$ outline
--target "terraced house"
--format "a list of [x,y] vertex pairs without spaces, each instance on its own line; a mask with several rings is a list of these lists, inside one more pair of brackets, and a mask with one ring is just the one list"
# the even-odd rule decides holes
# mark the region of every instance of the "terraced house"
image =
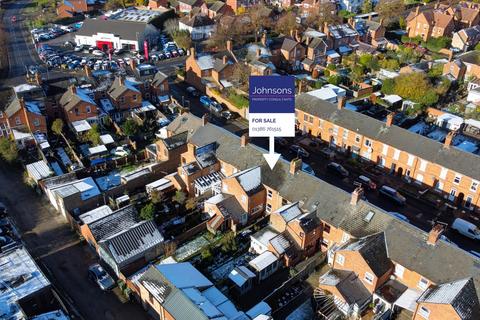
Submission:
[[467,209],[478,211],[480,206],[480,160],[478,156],[451,146],[455,132],[450,132],[446,139],[444,144],[393,125],[393,114],[388,115],[386,123],[354,111],[344,109],[345,99],[340,99],[337,105],[318,99],[306,93],[297,97],[296,104],[296,117],[298,127],[304,132],[328,142],[330,146],[339,149],[352,155],[376,163],[379,167],[403,177],[407,177],[415,181],[419,184],[427,186],[444,195],[446,199],[455,204],[463,206]]
[[[224,176],[233,178],[251,168],[259,167],[263,186],[266,191],[266,214],[271,214],[271,224],[281,231],[286,228],[288,238],[296,242],[288,228],[292,224],[291,215],[300,214],[299,207],[303,212],[314,214],[320,225],[320,241],[322,250],[327,252],[328,261],[332,268],[321,280],[316,295],[316,299],[332,299],[331,304],[337,312],[348,315],[360,312],[372,302],[379,313],[402,313],[411,319],[437,319],[434,315],[442,314],[438,319],[478,319],[478,300],[480,285],[478,258],[443,240],[444,225],[435,225],[430,232],[423,231],[410,224],[397,219],[381,209],[362,199],[362,189],[350,194],[300,170],[299,160],[288,162],[281,158],[272,171],[265,162],[262,155],[265,151],[221,128],[206,123],[195,129],[190,139],[203,145],[215,144],[214,153],[219,165],[219,170]],[[349,115],[354,123],[369,122]],[[340,113],[328,119],[341,119]],[[272,235],[276,232],[270,225]],[[452,295],[441,295],[451,291]],[[298,104],[303,105],[301,96]],[[466,301],[461,307],[459,301]],[[269,250],[268,242],[264,247]],[[265,237],[254,235],[258,239]]]

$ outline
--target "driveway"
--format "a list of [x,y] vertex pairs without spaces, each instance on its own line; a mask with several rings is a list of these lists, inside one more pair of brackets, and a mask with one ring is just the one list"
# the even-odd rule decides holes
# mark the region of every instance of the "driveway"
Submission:
[[64,301],[72,312],[85,319],[109,319],[113,320],[122,319],[149,319],[139,304],[133,303],[122,303],[112,292],[103,292],[87,279],[87,270],[89,265],[97,260],[93,251],[85,244],[80,242],[77,234],[72,231],[62,218],[47,201],[45,197],[40,196],[23,184],[21,170],[8,168],[4,163],[0,163],[0,201],[5,202],[9,208],[10,215],[22,234],[22,238],[29,251],[57,290]]

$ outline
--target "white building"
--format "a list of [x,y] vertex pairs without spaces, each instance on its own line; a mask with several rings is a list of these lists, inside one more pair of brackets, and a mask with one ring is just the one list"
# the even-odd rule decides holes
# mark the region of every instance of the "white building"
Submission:
[[102,50],[117,49],[123,48],[128,50],[143,51],[144,39],[151,45],[155,45],[159,34],[158,30],[152,25],[142,21],[107,20],[99,19],[86,19],[81,27],[75,35],[75,42],[79,45],[83,45],[94,46]]
[[206,15],[200,14],[195,15],[187,15],[180,19],[179,24],[179,29],[188,31],[190,33],[192,40],[203,40],[209,38],[214,31],[216,26],[214,21]]

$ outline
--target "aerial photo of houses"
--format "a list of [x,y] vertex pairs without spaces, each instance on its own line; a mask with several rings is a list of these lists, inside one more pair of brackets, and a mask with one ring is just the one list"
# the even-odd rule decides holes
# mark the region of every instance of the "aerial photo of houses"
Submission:
[[0,0],[0,320],[480,320],[480,0]]

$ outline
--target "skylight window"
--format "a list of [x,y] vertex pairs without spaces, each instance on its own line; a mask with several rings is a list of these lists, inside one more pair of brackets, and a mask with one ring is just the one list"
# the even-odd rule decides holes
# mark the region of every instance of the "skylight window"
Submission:
[[371,211],[369,211],[365,217],[364,220],[366,222],[370,222],[375,214],[375,212]]

